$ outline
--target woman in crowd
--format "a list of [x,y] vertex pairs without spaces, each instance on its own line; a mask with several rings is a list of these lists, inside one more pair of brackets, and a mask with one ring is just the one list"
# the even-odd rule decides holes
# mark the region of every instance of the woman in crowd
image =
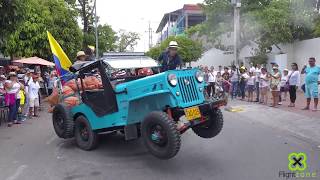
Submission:
[[290,103],[289,107],[295,107],[296,95],[296,91],[300,84],[300,74],[298,66],[296,63],[292,63],[291,66],[292,70],[288,78],[289,90],[290,99]]
[[56,76],[55,72],[52,72],[50,75],[49,79],[48,80],[48,95],[51,95],[53,90],[55,81],[57,80],[57,76]]
[[212,68],[208,71],[207,76],[208,74],[208,81],[207,92],[209,97],[212,97],[215,93],[215,85],[216,77],[215,77],[213,69]]
[[223,88],[227,95],[228,93],[229,95],[231,85],[230,80],[230,75],[228,67],[224,67],[224,71],[222,75],[223,80],[224,78],[223,84]]
[[288,71],[289,73],[288,69],[284,69],[283,72],[282,77],[281,75],[280,90],[280,97],[279,95],[280,99],[279,103],[280,105],[282,101],[286,101],[287,97],[287,94],[289,90],[288,83]]
[[246,68],[242,67],[240,69],[240,73],[241,73],[239,85],[240,91],[241,100],[245,100],[245,96],[247,80],[249,77],[249,75],[247,73]]
[[261,68],[260,80],[259,85],[260,91],[259,89],[260,93],[260,103],[263,104],[267,105],[268,99],[268,92],[269,84],[269,80],[266,68],[262,67],[264,68]]
[[252,71],[250,72],[249,73],[249,77],[247,81],[248,98],[248,102],[253,102],[253,93],[255,90],[255,81],[256,77],[254,76],[254,72]]
[[231,90],[231,99],[232,99],[236,98],[238,94],[238,90],[239,84],[240,74],[238,68],[234,65],[233,64],[231,72],[230,79],[232,85]]
[[281,76],[280,74],[277,66],[274,66],[273,69],[273,74],[269,74],[270,78],[270,88],[271,90],[273,103],[272,103],[271,107],[275,107],[277,106],[279,101],[280,85]]
[[11,127],[13,123],[18,124],[20,124],[21,123],[17,121],[17,114],[20,103],[17,99],[19,98],[20,99],[18,95],[21,87],[21,85],[18,81],[17,76],[15,72],[10,72],[9,75],[9,81],[8,79],[5,83],[6,94],[5,98],[6,104],[9,108],[9,114],[8,123],[8,127]]

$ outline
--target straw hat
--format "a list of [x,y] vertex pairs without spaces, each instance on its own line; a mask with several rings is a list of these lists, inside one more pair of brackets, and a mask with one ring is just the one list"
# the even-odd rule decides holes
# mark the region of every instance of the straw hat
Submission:
[[18,75],[14,72],[10,72],[8,75],[9,77],[13,76],[17,76]]
[[78,52],[77,53],[77,57],[76,55],[77,58],[81,56],[85,56],[85,52],[84,51],[80,51]]

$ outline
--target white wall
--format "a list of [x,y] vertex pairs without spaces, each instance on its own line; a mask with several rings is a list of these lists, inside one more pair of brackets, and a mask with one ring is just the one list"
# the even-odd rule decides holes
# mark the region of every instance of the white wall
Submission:
[[314,38],[316,39],[312,39],[298,42],[294,43],[294,52],[293,50],[294,57],[290,63],[292,62],[296,62],[301,67],[305,64],[307,64],[310,57],[315,57],[317,60],[317,64],[320,65],[320,38]]
[[[283,68],[290,68],[290,64],[293,62],[297,63],[301,69],[304,64],[307,64],[309,57],[315,57],[317,60],[317,64],[320,65],[320,38],[311,39],[302,41],[297,41],[291,44],[282,44],[278,45],[280,49],[275,46],[272,46],[272,52],[268,55],[269,59],[269,62],[277,62]],[[192,63],[192,66],[204,65],[207,66],[213,66],[217,67],[219,65],[225,66],[229,66],[233,60],[233,54],[226,55],[223,51],[213,48],[206,52],[205,52],[203,56],[198,62]],[[239,57],[242,61],[253,56],[256,48],[258,48],[257,44],[253,43],[248,45],[241,49]]]
[[196,62],[192,62],[191,65],[194,67],[201,65],[206,66],[213,66],[217,68],[219,65],[226,66],[230,66],[232,62],[233,58],[233,54],[224,54],[224,51],[219,50],[215,48],[213,48],[204,53],[204,54],[200,60]]

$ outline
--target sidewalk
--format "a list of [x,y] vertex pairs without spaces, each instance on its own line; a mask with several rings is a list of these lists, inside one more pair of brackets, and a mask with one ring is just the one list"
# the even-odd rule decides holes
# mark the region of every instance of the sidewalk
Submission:
[[316,144],[317,146],[320,145],[320,130],[319,132],[320,124],[320,111],[316,112],[300,110],[304,107],[304,98],[300,92],[298,98],[295,108],[288,108],[288,101],[284,102],[280,108],[273,108],[268,106],[255,103],[250,103],[243,101],[238,100],[230,101],[229,104],[232,108],[239,108],[243,110],[243,111],[233,113],[238,113],[238,115],[246,118],[254,123],[258,122],[270,127],[277,129],[281,131],[285,131],[289,133],[294,136],[310,141]]
[[[291,108],[287,106],[290,104],[290,99],[289,94],[288,92],[288,96],[286,100],[287,101],[283,101],[281,106],[279,106],[279,108],[287,111],[296,113],[305,115],[309,117],[311,117],[318,118],[320,122],[320,111],[316,112],[312,112],[311,110],[307,111],[306,110],[302,110],[306,105],[306,100],[304,96],[303,92],[298,92],[297,94],[296,107]],[[310,106],[310,108],[312,108],[314,104],[313,103],[313,99]],[[271,100],[271,98],[269,102],[273,102]],[[318,107],[319,109],[320,107],[320,106]]]

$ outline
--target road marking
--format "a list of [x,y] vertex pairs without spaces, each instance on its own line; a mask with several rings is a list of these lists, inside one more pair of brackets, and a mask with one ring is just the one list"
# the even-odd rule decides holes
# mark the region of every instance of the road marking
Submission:
[[13,175],[5,179],[8,180],[14,180],[18,178],[23,172],[26,167],[27,169],[27,165],[23,165],[19,166]]
[[244,110],[244,108],[240,107],[226,107],[225,110],[229,112],[243,112]]
[[56,138],[55,134],[54,136],[53,136],[47,141],[46,142],[47,145],[51,144]]

